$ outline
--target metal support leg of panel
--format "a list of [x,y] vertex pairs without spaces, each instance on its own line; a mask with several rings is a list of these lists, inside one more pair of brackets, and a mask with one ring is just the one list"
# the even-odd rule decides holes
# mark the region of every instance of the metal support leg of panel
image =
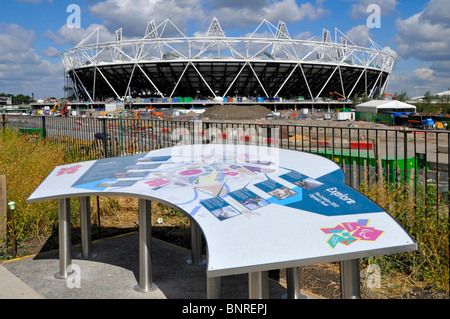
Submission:
[[149,292],[153,291],[157,289],[157,285],[153,283],[153,279],[151,259],[151,201],[139,199],[139,284],[135,286],[135,290],[139,292]]
[[210,299],[220,299],[221,297],[221,277],[213,277],[209,278],[208,276],[207,281],[207,298]]
[[55,274],[55,277],[59,279],[67,279],[70,274],[68,272],[68,268],[71,264],[71,231],[70,208],[70,197],[65,199],[59,199],[58,203],[59,205],[59,272]]
[[269,288],[268,273],[267,271],[264,271],[260,272],[255,272],[249,273],[249,283],[248,281],[249,289],[249,299],[268,299],[269,295]]
[[300,288],[300,284],[299,267],[295,267],[291,268],[287,268],[286,270],[287,292],[287,299],[300,299],[301,297]]
[[202,255],[202,232],[200,228],[196,222],[191,220],[190,226],[191,230],[191,259],[188,260],[187,263],[193,265],[204,265],[206,262]]
[[341,299],[360,299],[360,277],[359,262],[359,258],[354,260],[346,260],[340,262],[340,269],[341,291]]
[[82,249],[80,257],[86,259],[90,259],[96,256],[92,251],[91,221],[90,200],[90,197],[80,197],[80,213],[81,235],[81,245]]

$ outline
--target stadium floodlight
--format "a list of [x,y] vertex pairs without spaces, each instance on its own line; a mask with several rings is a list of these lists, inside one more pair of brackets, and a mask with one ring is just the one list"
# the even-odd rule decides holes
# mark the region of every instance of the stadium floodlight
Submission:
[[158,34],[155,22],[154,20],[153,20],[148,23],[146,31],[144,38],[144,39],[151,38],[157,38],[158,36]]

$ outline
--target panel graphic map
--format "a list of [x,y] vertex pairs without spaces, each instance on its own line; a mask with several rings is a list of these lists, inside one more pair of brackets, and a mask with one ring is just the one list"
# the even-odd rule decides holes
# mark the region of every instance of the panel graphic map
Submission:
[[345,185],[343,172],[337,164],[325,158],[312,154],[288,150],[246,145],[190,145],[162,149],[132,156],[104,159],[61,166],[56,168],[29,198],[29,202],[77,196],[134,196],[169,204],[190,216],[201,228],[208,245],[208,275],[213,276],[243,273],[255,265],[269,269],[297,264],[334,261],[343,254],[349,259],[354,253],[358,258],[376,253],[393,253],[416,249],[416,244],[405,230],[388,214],[376,204],[355,190]]

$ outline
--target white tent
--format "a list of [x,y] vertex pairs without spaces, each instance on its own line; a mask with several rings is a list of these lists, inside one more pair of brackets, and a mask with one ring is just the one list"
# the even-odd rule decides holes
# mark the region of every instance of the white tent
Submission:
[[442,97],[443,96],[450,96],[450,90],[446,90],[448,91],[441,92],[436,94],[436,96]]
[[359,112],[373,113],[390,112],[411,112],[415,113],[417,108],[413,105],[405,103],[400,101],[394,100],[373,100],[357,105],[356,106],[356,111]]

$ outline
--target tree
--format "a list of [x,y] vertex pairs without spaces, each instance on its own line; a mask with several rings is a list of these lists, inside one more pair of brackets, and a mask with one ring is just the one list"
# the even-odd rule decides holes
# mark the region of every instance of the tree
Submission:
[[0,93],[0,96],[4,96],[11,97],[13,106],[14,105],[27,104],[28,104],[32,102],[32,101],[31,97],[27,95],[19,94],[15,96],[12,94],[10,94]]
[[406,102],[409,98],[406,92],[407,91],[403,91],[399,94],[398,95],[396,91],[394,94],[394,98],[397,100],[404,102]]
[[424,96],[421,103],[420,104],[420,108],[417,109],[419,110],[419,109],[423,112],[428,113],[436,113],[437,109],[436,105],[434,103],[433,105],[434,96],[431,95],[430,91],[427,91]]
[[432,103],[432,102],[434,98],[431,94],[430,91],[427,91],[424,96],[423,101],[426,103]]
[[361,102],[363,103],[367,102],[371,100],[368,95],[367,92],[364,92],[362,95]]
[[13,104],[18,105],[23,104],[27,104],[31,102],[32,101],[31,97],[27,95],[28,96],[26,96],[22,94],[18,94],[20,95],[13,96]]
[[440,102],[444,104],[449,104],[450,102],[450,94],[443,94],[445,95],[441,95],[440,98]]
[[353,107],[354,107],[359,104],[360,104],[360,102],[358,94],[354,94],[353,101],[352,103]]

